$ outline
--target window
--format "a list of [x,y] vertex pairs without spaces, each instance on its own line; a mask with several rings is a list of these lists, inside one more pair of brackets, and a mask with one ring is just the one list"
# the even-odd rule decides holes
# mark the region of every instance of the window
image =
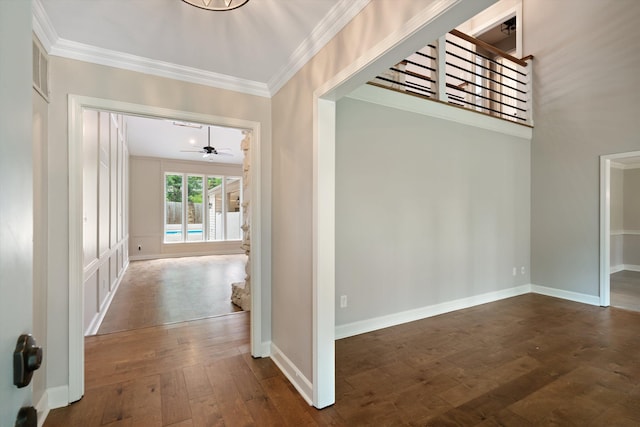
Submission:
[[210,176],[175,173],[165,173],[165,214],[164,243],[241,240],[242,236],[242,181],[241,177]]

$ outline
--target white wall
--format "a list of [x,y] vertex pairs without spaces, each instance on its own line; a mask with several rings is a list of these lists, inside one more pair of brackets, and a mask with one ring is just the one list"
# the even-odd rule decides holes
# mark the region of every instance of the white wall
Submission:
[[524,53],[534,55],[534,123],[532,150],[532,280],[534,284],[590,296],[599,296],[599,155],[640,150],[638,110],[640,91],[634,90],[640,65],[640,49],[635,41],[640,40],[640,2],[633,0],[525,0],[523,5],[524,17],[523,29]]
[[164,244],[164,172],[190,173],[212,175],[242,176],[242,165],[227,165],[208,162],[179,161],[166,159],[131,156],[131,179],[130,183],[131,193],[131,228],[129,244],[131,259],[147,259],[181,255],[186,256],[192,255],[245,253],[241,248],[241,241],[217,242],[197,242]]
[[[361,101],[346,98],[337,102],[336,150],[336,322],[338,326],[481,294],[502,290],[529,283],[530,144],[528,140]],[[339,308],[339,295],[348,295],[348,308]],[[517,276],[511,273],[517,266]]]
[[126,231],[126,214],[128,207],[128,200],[126,194],[129,159],[125,123],[123,115],[87,109],[83,113],[83,156],[83,193],[84,215],[83,246],[84,328],[85,334],[95,334],[128,264],[128,235]]
[[49,233],[48,272],[49,293],[48,300],[48,356],[47,385],[49,389],[59,387],[63,390],[69,381],[69,326],[67,321],[69,310],[69,250],[68,243],[69,237],[68,146],[68,98],[70,94],[106,99],[160,108],[254,121],[260,123],[260,142],[264,155],[260,163],[262,173],[260,182],[262,213],[262,259],[255,261],[260,263],[262,275],[261,280],[264,295],[262,324],[266,340],[270,339],[269,335],[271,318],[269,301],[271,270],[270,250],[271,200],[271,108],[269,99],[129,71],[52,56],[50,64],[51,76],[51,97],[49,127],[48,179],[49,183],[48,216]]
[[[14,426],[19,407],[32,405],[32,386],[18,390],[13,384],[12,355],[20,334],[33,332],[33,273],[33,205],[34,201],[32,151],[33,147],[32,128],[33,113],[32,88],[32,58],[31,1],[17,0],[1,0],[0,6],[0,169],[3,178],[0,187],[0,352],[1,356],[0,381],[0,426]],[[45,345],[46,337],[37,337],[41,345]]]

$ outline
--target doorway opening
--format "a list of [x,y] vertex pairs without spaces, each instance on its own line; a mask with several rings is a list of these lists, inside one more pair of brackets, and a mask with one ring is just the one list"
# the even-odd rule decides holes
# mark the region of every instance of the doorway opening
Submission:
[[83,253],[84,326],[86,335],[112,333],[230,314],[250,307],[232,299],[232,286],[246,288],[250,227],[245,212],[249,206],[243,195],[250,193],[244,173],[250,170],[247,160],[251,137],[250,130],[84,109],[83,114],[83,208],[84,212]]
[[[260,123],[245,120],[166,109],[97,98],[69,95],[69,301],[69,403],[79,400],[84,394],[84,292],[83,284],[84,272],[83,238],[84,234],[83,178],[83,136],[84,124],[83,115],[85,110],[94,110],[112,112],[119,114],[140,116],[245,129],[252,135],[249,145],[248,155],[252,168],[247,171],[252,185],[245,199],[255,201],[247,212],[247,220],[251,225],[252,252],[247,269],[252,281],[250,321],[250,336],[251,354],[255,357],[263,357],[261,320],[262,316],[261,296],[260,239],[261,210],[259,193],[260,181]],[[158,187],[163,187],[161,181]]]
[[601,180],[600,263],[600,305],[640,311],[640,205],[637,201],[637,192],[640,187],[640,151],[601,156]]

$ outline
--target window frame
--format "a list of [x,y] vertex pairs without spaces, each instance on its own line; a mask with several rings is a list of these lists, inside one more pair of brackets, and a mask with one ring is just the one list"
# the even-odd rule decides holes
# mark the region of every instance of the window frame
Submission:
[[[163,215],[162,244],[170,245],[179,244],[204,243],[238,242],[242,241],[242,227],[244,215],[243,204],[244,197],[243,190],[243,177],[238,175],[211,174],[165,171],[163,175]],[[180,225],[181,239],[174,241],[167,241],[167,201],[167,176],[181,176],[181,221]],[[202,201],[201,205],[202,225],[202,240],[189,240],[188,205],[188,185],[190,176],[202,179]],[[220,179],[221,206],[220,217],[222,239],[215,239],[216,232],[211,233],[210,228],[211,224],[209,208],[210,198],[209,180],[213,178]],[[237,179],[239,183],[238,193],[239,203],[238,209],[239,217],[238,239],[229,239],[228,220],[228,214],[237,211],[228,211],[227,183],[231,179]]]

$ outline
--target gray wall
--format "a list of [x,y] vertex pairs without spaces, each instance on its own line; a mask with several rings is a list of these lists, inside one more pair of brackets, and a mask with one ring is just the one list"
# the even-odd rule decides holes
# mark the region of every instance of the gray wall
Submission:
[[531,231],[532,283],[595,296],[599,294],[599,155],[640,150],[640,121],[638,117],[640,91],[635,90],[640,62],[640,3],[635,0],[524,0],[524,53],[534,55],[534,114],[535,124],[532,148],[532,190]]
[[[346,98],[337,102],[336,172],[336,324],[340,325],[529,283],[530,214],[530,142],[523,139],[361,101]],[[348,307],[340,309],[338,303],[340,295],[348,295]],[[514,278],[512,272],[515,265],[518,271]],[[524,265],[526,274],[519,272]]]

